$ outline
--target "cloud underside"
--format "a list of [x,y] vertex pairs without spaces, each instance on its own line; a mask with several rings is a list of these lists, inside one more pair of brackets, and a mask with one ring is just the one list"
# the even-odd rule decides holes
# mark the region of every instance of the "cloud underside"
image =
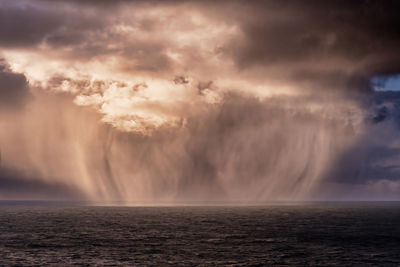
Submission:
[[340,198],[396,197],[399,187],[397,162],[399,153],[398,137],[398,93],[373,92],[370,81],[373,77],[400,73],[399,3],[395,1],[237,1],[230,2],[192,1],[72,1],[2,1],[0,8],[0,138],[1,159],[0,183],[15,193],[5,194],[6,190],[0,191],[0,197],[8,198],[25,194],[35,198],[39,195],[54,199],[50,191],[65,191],[65,198],[86,198],[95,200],[205,200],[276,200]]

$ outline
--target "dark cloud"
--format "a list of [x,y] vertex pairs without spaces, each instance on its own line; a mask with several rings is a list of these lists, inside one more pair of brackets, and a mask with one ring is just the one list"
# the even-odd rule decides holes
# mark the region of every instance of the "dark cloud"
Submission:
[[341,155],[337,159],[330,170],[327,174],[326,181],[338,183],[345,186],[351,184],[365,185],[371,183],[376,183],[381,180],[386,180],[400,182],[400,165],[398,164],[400,157],[400,146],[397,145],[397,141],[400,136],[400,92],[395,92],[375,92],[370,98],[369,107],[369,115],[366,119],[366,129],[360,139]]
[[[397,11],[400,7],[398,1],[359,0],[353,1],[322,1],[310,0],[302,1],[284,0],[282,1],[257,1],[245,2],[241,1],[214,3],[207,1],[190,1],[186,3],[187,7],[197,9],[212,17],[217,17],[221,21],[237,23],[243,33],[239,39],[233,38],[231,42],[220,47],[220,51],[233,58],[238,68],[243,70],[254,68],[268,68],[275,78],[283,77],[294,81],[303,80],[333,87],[356,87],[351,83],[346,83],[356,77],[368,80],[372,75],[398,73],[400,69],[400,38],[399,34],[400,20]],[[0,7],[0,46],[35,46],[43,42],[54,48],[70,47],[74,53],[67,52],[69,57],[83,58],[99,56],[106,54],[117,54],[128,59],[126,69],[152,72],[169,68],[170,64],[166,51],[169,44],[137,40],[129,42],[121,35],[104,31],[106,26],[119,22],[118,16],[98,7],[119,8],[121,4],[134,8],[140,6],[154,6],[176,7],[185,5],[180,1],[74,1],[22,1],[20,5],[8,1]],[[159,22],[147,19],[138,22],[141,28],[149,32]],[[111,40],[118,41],[123,47],[109,49],[107,45]]]
[[207,82],[199,82],[197,86],[198,92],[199,94],[203,94],[203,91],[207,89],[211,89],[213,84],[213,81],[209,81]]
[[35,5],[19,6],[14,3],[13,5],[11,1],[7,1],[0,6],[0,46],[7,47],[17,47],[21,46],[23,47],[36,46],[42,42],[46,35],[61,27],[64,21],[64,16],[58,12],[49,12],[48,10],[35,8]]
[[[280,67],[290,75],[286,78],[302,79],[322,85],[331,82],[336,89],[338,83],[344,83],[356,76],[367,80],[374,75],[396,73],[400,72],[399,56],[400,38],[400,21],[397,11],[400,7],[400,3],[396,1],[366,1],[362,0],[352,1],[297,1],[286,0],[282,1],[254,1],[243,3],[246,12],[241,12],[241,23],[245,35],[239,40],[234,40],[230,46],[225,47],[226,51],[233,56],[238,67],[242,69],[261,67],[268,68]],[[275,73],[279,76],[283,73]]]
[[62,47],[78,45],[87,42],[88,31],[93,31],[100,30],[105,27],[106,20],[95,15],[85,12],[85,10],[66,8],[57,4],[49,5],[44,4],[40,1],[6,1],[0,5],[0,47],[7,48],[17,48],[34,49],[43,43],[53,47]]
[[0,194],[3,199],[33,199],[44,200],[48,199],[55,200],[86,200],[86,196],[77,188],[73,188],[59,182],[46,182],[38,178],[27,175],[20,171],[8,168],[0,167]]
[[[245,54],[238,54],[239,64],[268,64],[294,62],[300,60],[323,60],[327,58],[340,57],[354,61],[361,60],[369,56],[385,58],[389,55],[396,55],[400,39],[398,30],[400,22],[396,11],[400,6],[398,1],[356,1],[305,1],[260,1],[250,4],[253,10],[259,12],[244,24],[246,45],[241,51]],[[271,16],[262,16],[262,12],[267,12]]]
[[189,82],[185,76],[176,76],[173,81],[174,81],[175,84],[185,84],[189,83]]
[[[200,198],[239,198],[264,199],[282,196],[290,198],[305,190],[321,173],[319,166],[334,161],[333,165],[324,175],[327,183],[362,185],[384,179],[396,182],[400,173],[396,163],[400,150],[396,143],[400,126],[400,94],[393,92],[373,93],[370,81],[373,77],[400,73],[400,3],[396,1],[361,0],[349,1],[286,0],[276,1],[201,1],[96,1],[92,0],[72,1],[38,1],[7,1],[0,5],[0,47],[4,49],[25,49],[51,55],[70,62],[78,63],[95,59],[102,63],[109,56],[115,64],[113,68],[136,74],[151,73],[151,78],[160,78],[163,71],[169,80],[177,74],[194,72],[196,97],[201,97],[218,86],[219,69],[233,61],[234,70],[226,70],[228,78],[249,77],[249,84],[273,80],[292,86],[294,91],[310,88],[310,94],[272,97],[262,99],[245,93],[248,88],[239,88],[243,93],[226,93],[218,103],[186,109],[179,129],[158,127],[149,137],[138,133],[124,133],[108,128],[98,143],[85,138],[83,148],[73,146],[82,163],[81,170],[100,193],[90,193],[115,199],[132,196],[129,186],[151,198],[160,198],[168,192],[181,199]],[[189,25],[184,12],[180,13],[172,28],[164,27],[173,19],[169,13],[162,21],[161,16],[123,18],[122,13],[127,8],[135,9],[144,6],[152,10],[156,7],[182,7],[202,13],[211,22],[237,26],[239,33],[218,44],[205,54],[188,44],[180,46],[171,41],[197,36],[196,25]],[[46,183],[42,178],[27,179],[22,173],[2,168],[0,172],[0,187],[16,195],[47,195],[50,191],[73,197],[76,190],[61,184]],[[20,106],[29,96],[29,87],[25,75],[12,72],[5,64],[0,63],[0,105],[9,107]],[[108,87],[104,81],[91,82],[84,77],[80,80],[68,77],[60,70],[61,74],[49,79],[46,84],[49,90],[61,88],[65,82],[83,95],[103,95]],[[358,141],[349,148],[342,144],[356,135],[352,111],[341,104],[350,99],[363,113],[365,130]],[[86,120],[77,126],[75,117],[71,118],[61,107],[58,114],[64,114],[70,124],[60,126],[60,134],[53,136],[54,130],[39,133],[55,141],[60,136],[71,134],[67,129],[88,127]],[[160,102],[148,100],[143,106],[164,115],[169,112]],[[75,143],[84,134],[80,131],[80,136],[54,143],[67,150],[69,142]],[[148,89],[145,81],[132,86],[133,93],[140,93]],[[173,83],[190,85],[192,77],[176,76]],[[343,96],[331,98],[327,93],[328,89],[344,92]],[[59,118],[54,115],[46,125],[59,124]],[[220,63],[208,69],[207,64],[218,57]],[[137,117],[134,111],[126,121],[134,124]],[[56,166],[59,159],[53,156]]]
[[24,74],[20,74],[12,72],[8,67],[5,61],[0,59],[0,108],[20,108],[30,96],[29,86],[26,78]]
[[125,63],[123,68],[124,70],[150,72],[157,72],[163,70],[169,69],[171,63],[169,58],[166,54],[166,48],[165,44],[160,43],[156,43],[151,41],[143,42],[138,41],[131,43],[127,43],[126,46],[116,53],[119,54],[124,58],[129,60]]

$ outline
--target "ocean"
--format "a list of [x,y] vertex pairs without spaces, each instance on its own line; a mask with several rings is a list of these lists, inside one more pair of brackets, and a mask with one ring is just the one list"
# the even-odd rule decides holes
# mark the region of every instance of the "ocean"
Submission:
[[53,205],[39,202],[4,202],[0,203],[0,266],[68,266],[72,265],[87,266],[221,266],[400,266],[400,203],[392,202],[328,203],[316,203],[233,206],[228,205],[148,206],[98,206],[63,204],[58,203]]

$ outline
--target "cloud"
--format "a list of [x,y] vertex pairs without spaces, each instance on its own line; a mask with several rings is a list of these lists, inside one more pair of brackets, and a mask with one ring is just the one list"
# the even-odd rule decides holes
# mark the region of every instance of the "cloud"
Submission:
[[3,47],[26,47],[38,45],[49,32],[53,31],[61,26],[63,21],[61,16],[36,8],[32,5],[24,6],[26,5],[20,6],[15,3],[13,5],[11,1],[5,1],[0,6],[0,45]]
[[347,183],[372,191],[375,185],[396,187],[398,148],[396,140],[398,132],[397,95],[393,93],[374,94],[370,80],[374,77],[394,74],[400,71],[398,2],[394,1],[256,1],[213,2],[209,1],[21,1],[3,1],[0,5],[0,50],[6,62],[0,68],[0,104],[20,108],[33,93],[34,99],[18,114],[11,112],[2,118],[1,143],[6,168],[37,173],[33,179],[44,187],[52,181],[80,190],[91,199],[162,200],[191,199],[305,199],[328,184],[334,184],[338,188]]
[[[363,63],[358,67],[373,71],[385,71],[383,65],[394,63],[397,56],[399,38],[397,30],[400,22],[395,10],[399,7],[399,3],[395,1],[388,1],[383,4],[378,1],[353,1],[349,2],[327,1],[311,1],[306,2],[292,1],[283,1],[279,3],[271,1],[256,1],[252,3],[244,3],[243,6],[254,13],[246,12],[241,12],[243,18],[241,22],[244,35],[241,42],[236,47],[236,62],[241,66],[261,65],[265,66],[300,62],[309,63],[316,63],[323,61],[343,60],[356,67],[357,63]],[[378,62],[383,66],[376,65],[377,70],[373,70],[373,65]]]
[[328,179],[345,184],[364,184],[381,180],[395,181],[399,183],[399,174],[400,147],[397,140],[400,134],[400,111],[399,107],[400,101],[400,92],[375,92],[371,97],[371,101],[368,106],[370,113],[366,118],[366,129],[356,143],[355,143],[338,158],[336,164],[332,165],[332,170]]
[[[154,129],[151,135],[145,135],[138,131],[122,131],[100,123],[101,117],[90,109],[74,105],[69,94],[51,94],[35,90],[35,97],[26,108],[24,112],[1,118],[0,142],[3,168],[14,170],[17,174],[4,178],[17,197],[33,195],[54,198],[50,191],[53,185],[60,190],[66,189],[66,196],[75,197],[68,193],[75,188],[78,196],[80,191],[90,200],[163,201],[186,200],[240,200],[303,199],[310,192],[323,173],[326,165],[347,146],[333,146],[334,142],[342,143],[355,137],[352,127],[358,127],[345,114],[352,111],[346,103],[337,110],[338,104],[327,108],[329,101],[317,98],[313,100],[306,97],[261,99],[236,93],[225,94],[217,104],[205,104],[193,111],[187,112],[185,124],[180,127],[161,126]],[[198,97],[202,97],[195,88],[194,92]],[[27,187],[32,183],[31,192]]]
[[24,75],[17,73],[13,73],[8,67],[4,60],[0,59],[0,109],[9,108],[20,108],[26,101],[31,95],[30,94],[28,83]]
[[36,200],[44,200],[48,199],[57,200],[86,200],[86,196],[76,188],[72,188],[60,182],[46,182],[39,178],[35,177],[31,177],[16,170],[4,168],[0,168],[0,195],[1,199],[13,199]]

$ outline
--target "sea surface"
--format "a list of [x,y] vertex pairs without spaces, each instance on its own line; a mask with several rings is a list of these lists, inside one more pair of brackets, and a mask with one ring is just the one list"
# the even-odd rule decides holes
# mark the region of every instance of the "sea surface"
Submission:
[[49,205],[42,203],[8,202],[0,202],[0,266],[68,266],[72,265],[87,266],[149,266],[227,266],[400,266],[400,204],[383,202],[371,203],[312,203],[296,205],[212,206],[196,206],[129,207],[69,205],[65,204]]

